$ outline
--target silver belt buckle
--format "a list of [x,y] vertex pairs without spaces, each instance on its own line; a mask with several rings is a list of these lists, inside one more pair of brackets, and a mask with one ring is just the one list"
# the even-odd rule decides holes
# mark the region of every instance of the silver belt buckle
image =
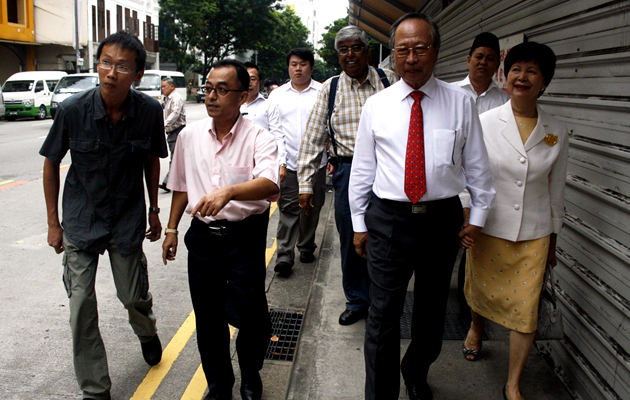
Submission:
[[211,235],[218,236],[226,236],[227,234],[227,230],[225,226],[216,226],[218,227],[209,226],[209,230]]
[[426,205],[413,204],[412,207],[412,213],[417,214],[422,214],[426,213]]

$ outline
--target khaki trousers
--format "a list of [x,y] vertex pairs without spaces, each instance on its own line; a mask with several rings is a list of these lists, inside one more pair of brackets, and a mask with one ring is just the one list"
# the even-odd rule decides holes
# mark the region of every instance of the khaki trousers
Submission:
[[[75,372],[78,383],[83,392],[84,397],[99,399],[108,399],[111,386],[108,370],[106,353],[99,329],[95,281],[99,254],[81,250],[71,243],[64,234],[63,281],[69,298],[70,312],[70,323],[73,339],[73,352]],[[131,326],[141,342],[149,342],[156,334],[156,318],[152,311],[152,296],[148,291],[149,287],[146,258],[141,247],[135,252],[127,256],[121,255],[113,239],[111,239],[107,247],[118,298],[127,309]]]

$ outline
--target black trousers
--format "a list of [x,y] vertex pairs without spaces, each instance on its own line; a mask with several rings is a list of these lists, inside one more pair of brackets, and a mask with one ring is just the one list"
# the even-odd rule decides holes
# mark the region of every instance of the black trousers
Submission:
[[198,347],[210,392],[231,393],[235,379],[231,362],[229,324],[239,329],[236,346],[241,374],[245,376],[258,371],[262,368],[271,332],[271,326],[264,286],[266,271],[265,257],[267,228],[269,216],[269,208],[264,213],[251,216],[239,222],[216,221],[209,226],[225,226],[225,236],[215,236],[208,225],[195,218],[185,236],[185,242],[189,252],[188,259],[189,284],[196,321]]
[[411,332],[412,340],[400,366],[405,382],[425,382],[430,365],[437,359],[441,351],[446,305],[452,272],[458,249],[458,235],[463,221],[461,204],[458,197],[419,204],[426,206],[426,213],[412,213],[412,203],[389,201],[373,196],[365,218],[369,234],[368,245],[368,269],[372,282],[370,290],[371,302],[366,328],[365,348],[366,374],[366,400],[380,399],[389,400],[398,399],[400,382],[399,362],[400,358],[400,320],[410,278],[415,271],[414,301]]

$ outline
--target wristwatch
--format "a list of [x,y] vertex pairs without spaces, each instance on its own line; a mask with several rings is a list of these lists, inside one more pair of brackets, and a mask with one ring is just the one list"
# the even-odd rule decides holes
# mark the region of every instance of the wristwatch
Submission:
[[158,207],[149,207],[149,212],[155,212],[153,213],[159,214],[160,210],[160,208]]
[[282,167],[286,168],[287,166],[287,164],[286,163],[282,163],[281,165],[280,163],[280,167]]
[[171,233],[175,233],[173,234],[178,235],[178,230],[176,229],[170,228],[166,228],[165,230],[165,234]]

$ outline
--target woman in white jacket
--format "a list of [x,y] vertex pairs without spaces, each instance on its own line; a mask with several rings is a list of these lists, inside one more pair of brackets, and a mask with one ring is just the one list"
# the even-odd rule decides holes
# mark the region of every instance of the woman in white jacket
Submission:
[[[463,348],[464,357],[474,362],[479,356],[484,317],[511,329],[508,381],[502,390],[505,400],[523,400],[519,385],[520,377],[532,345],[537,327],[537,310],[546,266],[556,266],[556,236],[560,231],[564,214],[564,192],[569,138],[566,127],[536,105],[537,99],[544,91],[554,75],[556,56],[548,46],[528,41],[512,48],[505,59],[505,71],[510,101],[504,105],[480,115],[496,193],[488,218],[480,236],[469,250],[466,271],[465,295],[472,311],[472,324]],[[464,247],[472,246],[465,238],[462,243]]]

